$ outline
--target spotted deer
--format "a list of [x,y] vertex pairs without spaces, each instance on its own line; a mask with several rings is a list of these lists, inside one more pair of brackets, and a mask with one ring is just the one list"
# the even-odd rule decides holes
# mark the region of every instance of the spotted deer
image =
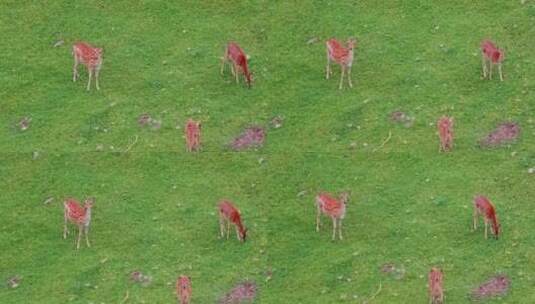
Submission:
[[201,146],[200,140],[201,124],[199,121],[195,121],[191,119],[188,119],[188,120],[185,127],[187,152],[199,151],[200,149],[200,144]]
[[[501,81],[503,81],[502,68],[502,63],[504,59],[504,51],[498,48],[491,40],[485,40],[481,42],[482,65],[483,73],[483,77],[486,78],[488,73],[489,80],[492,79],[492,69],[494,65],[497,65],[500,78]],[[486,70],[488,65],[488,71]]]
[[439,150],[443,152],[450,151],[453,147],[453,117],[442,116],[437,122],[437,127],[440,141]]
[[338,226],[339,235],[339,239],[342,240],[342,220],[344,219],[346,212],[346,206],[349,199],[349,193],[342,193],[339,199],[334,198],[331,194],[324,192],[320,192],[316,197],[317,216],[316,217],[316,231],[319,232],[320,226],[320,217],[321,213],[322,213],[332,218],[333,226],[332,240],[335,240],[336,236],[336,229]]
[[73,76],[73,82],[75,82],[79,76],[77,68],[80,63],[86,66],[88,70],[89,77],[87,86],[87,90],[90,90],[91,80],[94,74],[97,91],[100,89],[99,84],[99,75],[102,63],[103,49],[94,47],[84,42],[78,42],[73,45],[72,52],[74,57]]
[[479,216],[482,216],[483,218],[485,229],[485,239],[489,238],[487,232],[489,224],[490,223],[492,233],[497,240],[500,233],[500,225],[497,220],[495,208],[488,198],[482,195],[477,195],[474,199],[473,225],[474,232],[477,228],[477,224]]
[[327,59],[326,74],[326,79],[328,79],[332,73],[330,65],[333,61],[338,64],[341,68],[341,77],[339,87],[339,89],[342,89],[343,81],[345,73],[347,72],[348,83],[350,87],[353,87],[351,79],[351,70],[353,62],[354,54],[354,49],[356,45],[356,39],[350,38],[347,42],[347,47],[344,47],[342,43],[337,40],[333,38],[326,42]]
[[181,275],[181,276],[177,278],[176,285],[176,294],[177,298],[180,302],[180,304],[190,304],[191,295],[192,295],[191,281],[189,277],[184,275]]
[[235,207],[233,203],[227,200],[221,200],[218,205],[220,226],[220,238],[224,238],[225,222],[227,225],[226,236],[228,240],[230,232],[230,228],[231,222],[236,228],[236,234],[239,241],[245,242],[246,238],[247,230],[244,226],[241,219],[240,211]]
[[63,238],[66,239],[68,232],[67,223],[70,222],[76,225],[79,231],[77,241],[77,251],[80,247],[80,241],[82,234],[85,234],[86,241],[87,247],[90,247],[90,244],[88,236],[91,219],[92,208],[94,203],[94,198],[85,199],[83,207],[81,206],[79,202],[71,198],[69,198],[64,201],[64,227]]
[[233,74],[235,77],[237,85],[239,82],[239,74],[243,74],[248,87],[251,87],[252,81],[252,74],[248,68],[248,57],[242,49],[238,44],[234,42],[230,42],[227,46],[223,58],[222,56],[221,70],[220,72],[223,76],[225,64],[230,62],[232,75]]
[[444,303],[443,280],[443,274],[441,270],[436,267],[432,267],[430,271],[428,276],[429,296],[429,304],[440,304]]

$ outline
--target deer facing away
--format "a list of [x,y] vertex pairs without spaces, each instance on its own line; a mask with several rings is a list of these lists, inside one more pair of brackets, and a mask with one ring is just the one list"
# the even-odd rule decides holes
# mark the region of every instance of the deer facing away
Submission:
[[195,121],[191,119],[188,119],[188,120],[185,127],[187,152],[199,151],[200,149],[200,140],[201,124],[199,121]]
[[64,201],[64,229],[63,238],[66,239],[68,232],[67,223],[70,222],[76,225],[79,231],[77,241],[77,251],[80,247],[80,241],[82,234],[85,234],[86,242],[87,246],[90,247],[90,244],[88,236],[91,219],[91,215],[92,209],[94,202],[93,198],[85,199],[83,207],[75,199],[69,198]]
[[103,49],[94,47],[84,42],[78,42],[73,45],[72,52],[74,58],[73,75],[73,81],[74,83],[79,76],[77,68],[80,63],[86,66],[88,70],[89,77],[87,86],[87,90],[90,90],[91,80],[94,74],[97,91],[100,89],[99,84],[99,75],[102,63],[102,59]]
[[346,211],[346,205],[349,199],[349,193],[342,193],[339,199],[334,198],[331,194],[324,192],[320,192],[316,197],[317,216],[316,217],[316,231],[320,232],[319,231],[320,227],[320,217],[321,213],[331,217],[333,224],[333,229],[332,240],[335,240],[336,236],[336,229],[338,226],[339,235],[339,239],[342,240],[342,220],[344,219]]
[[436,267],[432,267],[429,273],[428,278],[430,304],[440,304],[444,303],[443,280],[443,274],[440,269]]
[[191,296],[192,294],[191,281],[189,277],[184,275],[182,275],[177,279],[176,284],[176,292],[177,298],[180,302],[180,304],[189,304],[190,302]]
[[339,87],[339,89],[342,89],[343,81],[345,73],[347,72],[348,83],[350,87],[353,87],[351,79],[351,70],[353,62],[354,54],[354,49],[356,45],[356,40],[352,38],[349,39],[347,43],[347,47],[344,47],[342,43],[337,40],[333,38],[326,42],[327,59],[326,74],[326,79],[330,79],[329,78],[332,73],[330,65],[333,61],[338,64],[341,68],[341,77]]
[[453,148],[453,117],[442,116],[437,122],[437,127],[439,135],[440,143],[439,150],[444,152],[449,151]]

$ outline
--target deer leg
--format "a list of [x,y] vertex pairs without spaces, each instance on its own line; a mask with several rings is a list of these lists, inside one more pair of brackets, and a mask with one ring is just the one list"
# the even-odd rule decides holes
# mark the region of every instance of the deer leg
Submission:
[[236,83],[239,84],[239,77],[238,68],[235,64],[234,66],[234,72],[236,80]]
[[100,68],[96,68],[98,69],[95,69],[95,77],[96,89],[99,90],[100,90],[99,83],[99,76]]
[[73,71],[73,81],[74,83],[79,75],[78,74],[77,68],[79,63],[77,58],[75,54],[74,56],[74,60]]
[[327,50],[327,58],[326,73],[326,79],[329,79],[331,73],[330,66],[330,60],[329,55]]
[[493,63],[491,62],[489,62],[489,79],[492,79],[492,75]]
[[488,232],[487,234],[488,226],[488,222],[485,218],[484,220],[485,232],[485,239],[489,238],[488,237]]
[[88,92],[90,89],[91,79],[93,75],[93,71],[90,67],[88,70],[89,70],[89,77],[87,87]]
[[348,66],[347,69],[348,74],[347,72],[347,74],[349,85],[352,88],[353,87],[351,77],[351,66]]
[[84,232],[86,241],[87,247],[90,247],[90,244],[88,236],[89,228],[89,226],[85,226],[84,228]]
[[474,206],[473,219],[473,230],[475,231],[477,228],[477,222],[478,212],[476,208]]
[[231,68],[231,74],[234,76],[236,76],[236,70],[234,65],[232,63]]
[[236,235],[239,242],[241,240],[240,237],[239,231],[237,225],[236,227],[235,231],[236,229]]
[[77,251],[80,247],[80,245],[81,235],[83,231],[83,227],[81,226],[79,226],[79,232],[77,240],[77,247],[76,245]]
[[340,91],[342,88],[343,82],[345,71],[345,69],[342,65],[341,68],[341,77],[339,87]]
[[484,53],[482,53],[482,62],[483,78],[485,79],[487,75],[487,68],[486,61]]
[[336,230],[336,219],[334,218],[332,218],[333,224],[333,231],[332,238],[333,242],[335,240]]
[[227,60],[226,55],[222,57],[221,60],[221,65],[220,74],[222,75],[224,74],[224,70],[226,61]]
[[319,232],[320,222],[320,218],[321,212],[319,204],[317,207],[316,227],[316,231]]
[[342,240],[343,240],[342,233],[342,219],[339,219],[338,221],[339,235],[339,239]]
[[229,239],[230,229],[230,222],[231,221],[227,220],[227,240]]
[[223,238],[224,236],[224,223],[225,225],[223,217],[220,215],[219,221],[220,227],[220,238]]
[[498,68],[500,79],[500,81],[503,81],[502,67],[501,63],[498,64]]
[[68,231],[67,226],[67,221],[68,221],[66,212],[65,211],[64,218],[64,227],[63,238],[66,239]]

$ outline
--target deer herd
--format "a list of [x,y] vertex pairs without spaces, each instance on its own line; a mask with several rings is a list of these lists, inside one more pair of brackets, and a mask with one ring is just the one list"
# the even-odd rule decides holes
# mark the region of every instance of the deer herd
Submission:
[[[319,192],[315,198],[315,203],[317,211],[316,220],[316,231],[320,232],[320,219],[322,214],[331,218],[333,223],[332,234],[332,241],[336,240],[337,231],[339,240],[343,240],[342,231],[342,221],[345,217],[350,194],[346,192],[341,193],[338,199],[328,192]],[[341,72],[339,90],[343,87],[344,77],[347,77],[349,87],[353,87],[351,73],[357,41],[353,38],[348,39],[346,45],[334,38],[326,41],[326,53],[327,57],[326,74],[327,80],[332,74],[331,62],[340,66]],[[85,200],[83,205],[73,198],[69,198],[64,201],[64,228],[63,237],[67,238],[68,230],[67,225],[69,221],[78,227],[78,235],[75,248],[80,249],[80,241],[83,233],[87,244],[90,248],[88,232],[91,222],[91,213],[95,198],[89,198]],[[79,77],[77,68],[80,63],[86,66],[89,75],[87,86],[88,91],[91,86],[91,78],[95,78],[96,89],[99,90],[99,74],[102,64],[103,49],[92,46],[84,41],[73,44],[72,53],[74,57],[73,76],[73,82]],[[221,75],[224,74],[225,66],[229,63],[231,72],[237,84],[242,74],[248,87],[252,87],[253,77],[248,65],[249,57],[237,43],[231,41],[226,47],[224,55],[221,59]],[[237,239],[241,242],[246,242],[247,230],[243,223],[239,209],[230,200],[221,200],[217,206],[219,218],[220,232],[219,237],[229,239],[231,224],[235,227]],[[482,195],[475,195],[473,202],[473,230],[476,230],[479,216],[483,217],[485,238],[488,238],[488,228],[490,224],[492,234],[497,240],[500,232],[500,225],[497,220],[495,208],[489,199]],[[481,42],[482,67],[483,77],[492,79],[493,66],[497,66],[500,79],[503,82],[502,65],[505,52],[488,39]],[[443,116],[438,119],[436,124],[439,137],[439,152],[445,152],[451,151],[453,147],[453,117]],[[443,284],[443,275],[442,270],[436,267],[432,267],[428,275],[429,298],[430,303],[437,304],[444,302]],[[201,151],[201,122],[188,119],[185,126],[185,136],[187,152]],[[189,304],[192,292],[191,283],[189,276],[180,275],[176,283],[176,292],[178,300],[183,304]]]

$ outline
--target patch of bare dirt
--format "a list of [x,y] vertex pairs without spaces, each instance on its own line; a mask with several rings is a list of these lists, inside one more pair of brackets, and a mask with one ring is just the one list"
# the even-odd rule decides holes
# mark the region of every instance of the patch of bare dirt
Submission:
[[7,283],[8,288],[12,288],[12,289],[16,288],[20,285],[21,281],[21,277],[17,275],[12,277],[11,277],[7,280],[6,285]]
[[414,117],[409,116],[407,113],[400,111],[395,111],[390,113],[390,119],[391,121],[399,124],[403,124],[406,127],[411,127],[414,121]]
[[237,150],[244,150],[253,147],[258,147],[262,146],[265,141],[266,133],[262,127],[255,126],[245,129],[243,133],[234,139],[231,144],[232,149]]
[[388,275],[397,280],[400,280],[404,278],[405,274],[405,269],[403,265],[396,265],[393,263],[386,263],[381,266],[381,272]]
[[520,133],[520,128],[518,124],[514,122],[506,122],[501,124],[484,138],[480,142],[481,147],[494,147],[499,146],[503,144],[511,142],[517,139]]
[[491,278],[482,284],[477,288],[473,290],[471,295],[473,299],[478,300],[485,299],[490,297],[501,296],[505,295],[510,287],[511,281],[507,276],[503,275],[498,275]]
[[148,275],[146,275],[139,271],[134,271],[130,273],[130,280],[136,283],[138,283],[145,287],[149,285],[152,281],[152,277]]
[[219,304],[237,304],[242,303],[246,301],[253,301],[256,296],[257,290],[257,285],[253,282],[243,282],[238,284],[222,298],[220,299]]

